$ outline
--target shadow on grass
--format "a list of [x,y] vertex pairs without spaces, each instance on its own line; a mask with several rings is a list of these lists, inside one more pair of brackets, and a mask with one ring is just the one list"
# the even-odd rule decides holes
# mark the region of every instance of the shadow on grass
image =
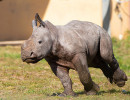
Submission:
[[101,91],[96,94],[98,95],[102,95],[106,93],[111,93],[109,94],[118,93],[126,94],[130,95],[130,91],[121,90],[123,91],[119,90],[111,89],[112,90],[105,91]]
[[86,93],[83,91],[79,92],[76,92],[77,95],[82,95]]
[[[74,97],[78,97],[76,96],[80,95],[84,94],[83,90],[82,92],[76,92]],[[47,95],[50,96],[58,96],[62,93],[57,92],[59,93],[54,93],[51,95]]]
[[[112,90],[105,91],[101,91],[96,94],[98,95],[102,95],[106,93],[112,94],[115,93],[120,93],[130,95],[130,91],[121,90],[123,91],[119,90],[111,89]],[[76,92],[76,96],[80,95],[84,95],[85,94],[84,91],[80,91],[82,92]],[[57,96],[61,94],[62,93],[57,92],[59,93],[54,93],[50,96]]]
[[62,93],[57,92],[59,93],[54,93],[51,95],[49,96],[57,96],[61,94]]

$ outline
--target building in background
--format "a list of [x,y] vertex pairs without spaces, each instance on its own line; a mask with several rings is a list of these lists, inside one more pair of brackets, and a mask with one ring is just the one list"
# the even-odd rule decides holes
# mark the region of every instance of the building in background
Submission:
[[39,13],[43,20],[48,20],[54,24],[55,25],[63,25],[68,23],[69,21],[74,20],[89,21],[97,24],[105,28],[112,37],[122,38],[127,30],[130,30],[130,1],[128,0],[79,0],[1,0],[0,3],[0,15],[1,13],[0,20],[0,41],[22,40],[26,39],[31,35],[32,31],[31,23],[34,18],[35,14],[35,13]]

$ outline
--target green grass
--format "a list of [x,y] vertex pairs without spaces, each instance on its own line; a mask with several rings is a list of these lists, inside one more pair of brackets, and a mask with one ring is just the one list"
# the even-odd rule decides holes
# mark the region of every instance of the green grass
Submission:
[[[74,91],[79,95],[76,97],[67,96],[69,97],[64,97],[50,96],[54,93],[61,93],[63,90],[61,83],[57,77],[53,74],[49,66],[45,60],[43,60],[36,64],[27,64],[22,62],[20,56],[20,46],[7,46],[5,47],[0,47],[0,100],[45,100],[43,99],[50,100],[54,100],[52,99],[58,100],[62,100],[60,99],[67,100],[87,100],[85,99],[92,100],[130,100],[130,82],[129,80],[127,81],[125,86],[121,88],[118,87],[114,84],[110,84],[99,69],[90,68],[90,72],[93,80],[94,81],[100,86],[100,91],[98,95],[90,96],[86,96],[83,92],[83,87],[79,80],[77,72],[72,70],[70,71],[70,75],[72,79],[73,83],[73,87]],[[129,79],[130,79],[130,38],[128,35],[128,39],[127,39],[120,41],[113,39],[113,47],[115,56],[117,59],[120,65],[121,69],[123,69],[126,73]],[[122,93],[122,89],[126,91],[126,94]]]
[[[118,61],[121,68],[122,69],[128,71],[126,70],[130,70],[130,35],[128,35],[127,39],[126,39],[119,41],[114,38],[112,39],[113,41],[113,48],[115,56]],[[130,73],[129,74],[130,76]]]

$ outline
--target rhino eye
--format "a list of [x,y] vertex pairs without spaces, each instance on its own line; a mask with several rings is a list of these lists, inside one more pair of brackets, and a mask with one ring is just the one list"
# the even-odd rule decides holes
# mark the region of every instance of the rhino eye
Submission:
[[43,43],[41,42],[43,41],[38,41],[39,44]]

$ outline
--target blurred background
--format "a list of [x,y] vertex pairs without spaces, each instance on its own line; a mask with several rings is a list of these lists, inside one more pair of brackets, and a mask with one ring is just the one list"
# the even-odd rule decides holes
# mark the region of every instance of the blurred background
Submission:
[[54,24],[55,25],[63,25],[68,23],[69,21],[74,20],[89,21],[97,24],[105,28],[111,36],[111,37],[115,37],[119,39],[122,39],[127,31],[130,30],[130,0],[0,0],[0,41],[9,41],[24,40],[28,38],[31,34],[32,32],[32,28],[31,23],[34,18],[35,14],[35,13],[39,13],[43,20],[48,20]]

